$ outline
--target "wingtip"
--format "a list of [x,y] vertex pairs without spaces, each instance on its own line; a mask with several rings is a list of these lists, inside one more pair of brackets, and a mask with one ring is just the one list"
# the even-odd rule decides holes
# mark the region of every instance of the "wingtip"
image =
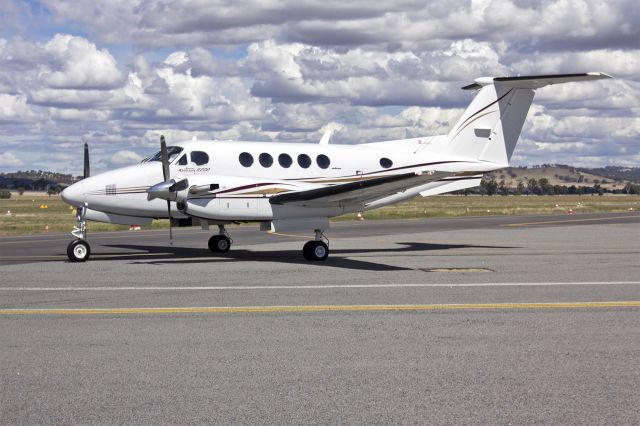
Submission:
[[612,76],[606,73],[600,72],[589,72],[588,75],[604,79],[613,78]]

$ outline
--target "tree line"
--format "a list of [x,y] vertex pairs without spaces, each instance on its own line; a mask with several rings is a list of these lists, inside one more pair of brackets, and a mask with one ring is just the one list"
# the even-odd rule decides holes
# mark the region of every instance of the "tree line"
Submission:
[[601,195],[605,193],[622,194],[640,194],[640,185],[628,182],[623,188],[612,190],[602,187],[598,182],[591,186],[580,185],[580,186],[573,185],[567,186],[565,185],[551,184],[547,178],[536,179],[532,178],[523,181],[519,181],[515,188],[507,186],[504,179],[499,182],[492,178],[483,178],[479,188],[475,190],[465,190],[464,194],[473,193],[479,193],[482,195],[538,195],[572,195],[595,194]]

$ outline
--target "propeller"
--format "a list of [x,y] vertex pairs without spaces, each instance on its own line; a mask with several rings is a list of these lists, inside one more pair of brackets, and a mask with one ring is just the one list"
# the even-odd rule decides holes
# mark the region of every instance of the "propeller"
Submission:
[[[164,135],[161,135],[160,141],[161,147],[161,157],[163,176],[164,182],[167,183],[170,178],[170,171],[168,157],[168,153],[167,149]],[[171,209],[171,201],[167,198],[167,208],[169,219],[169,229],[170,245],[174,244],[173,243],[172,234]],[[171,185],[172,187],[175,183]]]
[[188,179],[182,179],[176,182],[170,175],[169,158],[168,152],[164,135],[162,135],[160,141],[161,149],[160,154],[163,176],[164,181],[154,185],[147,189],[148,199],[151,200],[158,198],[167,200],[167,210],[170,222],[169,228],[170,242],[172,244],[171,206],[171,201],[178,201],[178,192],[183,191],[189,187]]
[[90,175],[90,173],[89,150],[88,145],[85,141],[84,146],[84,170],[83,177],[87,179]]
[[168,153],[166,145],[166,143],[164,135],[161,135],[160,141],[161,147],[161,157],[163,176],[165,182],[169,180],[170,176],[170,172],[168,158]]

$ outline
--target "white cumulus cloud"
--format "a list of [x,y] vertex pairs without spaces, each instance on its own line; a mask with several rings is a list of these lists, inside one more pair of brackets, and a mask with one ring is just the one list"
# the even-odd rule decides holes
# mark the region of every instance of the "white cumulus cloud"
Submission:
[[127,152],[147,155],[158,147],[158,134],[165,133],[170,140],[201,138],[317,142],[323,129],[335,128],[331,143],[357,143],[446,133],[474,95],[459,89],[477,77],[602,71],[615,76],[614,80],[553,86],[538,90],[514,158],[522,162],[568,162],[573,164],[617,161],[628,164],[639,157],[640,71],[640,11],[635,0],[462,0],[298,1],[195,1],[170,3],[152,0],[42,0],[36,7],[11,0],[11,12],[0,16],[0,122],[5,150],[41,168],[71,167],[69,162],[52,160],[70,154],[74,163],[83,140],[91,140],[95,172],[134,160]]
[[98,49],[95,44],[81,37],[64,34],[56,34],[44,47],[45,51],[49,53],[55,61],[51,70],[45,71],[42,75],[43,80],[51,87],[70,89],[93,89],[110,88],[118,86],[122,83],[123,77],[113,56],[105,49]]
[[0,93],[0,121],[19,122],[25,122],[33,120],[36,116],[36,115],[32,109],[27,103],[27,98],[23,95],[13,95]]
[[111,156],[111,163],[115,165],[120,166],[128,165],[138,163],[142,161],[143,157],[136,153],[132,151],[128,150],[122,150],[117,152]]
[[0,153],[0,166],[19,166],[25,164],[11,152],[3,152],[5,153]]

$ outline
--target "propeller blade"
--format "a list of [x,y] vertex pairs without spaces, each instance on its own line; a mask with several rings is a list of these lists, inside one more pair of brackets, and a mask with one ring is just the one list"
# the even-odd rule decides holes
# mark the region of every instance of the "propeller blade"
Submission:
[[89,152],[88,145],[85,141],[84,146],[84,172],[83,174],[84,178],[88,178],[90,175],[90,171]]
[[169,164],[168,157],[168,153],[164,136],[163,134],[161,137],[161,156],[163,175],[164,181],[165,181],[169,180],[170,176]]
[[[168,153],[165,138],[162,134],[160,139],[161,145],[161,158],[163,175],[164,181],[161,185],[166,185],[170,177],[170,173],[168,157]],[[170,245],[173,245],[172,231],[171,216],[171,201],[167,198],[167,209],[169,220],[169,229]],[[175,185],[175,182],[171,182],[170,185]]]
[[169,229],[170,245],[173,245],[172,231],[171,212],[171,203],[168,199],[167,201],[167,207],[169,219]]

